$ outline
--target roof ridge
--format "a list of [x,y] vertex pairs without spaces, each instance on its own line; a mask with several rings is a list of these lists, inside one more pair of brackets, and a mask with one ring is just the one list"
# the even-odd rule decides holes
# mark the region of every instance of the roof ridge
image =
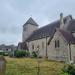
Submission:
[[57,20],[53,22],[43,26],[34,31],[34,32],[47,26],[51,25],[51,26],[55,23],[59,22],[59,20]]

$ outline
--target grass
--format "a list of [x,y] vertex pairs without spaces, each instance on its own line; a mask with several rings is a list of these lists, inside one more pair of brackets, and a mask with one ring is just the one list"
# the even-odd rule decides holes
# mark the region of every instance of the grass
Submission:
[[[37,75],[38,70],[38,66],[37,59],[29,58],[13,58],[5,57],[5,58],[7,62],[6,74],[4,75]],[[64,65],[63,63],[53,61],[49,61],[41,59],[40,60],[40,75],[58,75],[58,73],[59,73],[61,69]]]

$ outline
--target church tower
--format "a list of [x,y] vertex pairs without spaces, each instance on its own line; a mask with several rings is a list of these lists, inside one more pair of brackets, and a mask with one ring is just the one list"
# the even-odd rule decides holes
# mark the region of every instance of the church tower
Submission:
[[38,24],[30,17],[28,20],[23,26],[22,38],[22,42],[26,42],[25,41],[33,32],[34,31],[38,28]]

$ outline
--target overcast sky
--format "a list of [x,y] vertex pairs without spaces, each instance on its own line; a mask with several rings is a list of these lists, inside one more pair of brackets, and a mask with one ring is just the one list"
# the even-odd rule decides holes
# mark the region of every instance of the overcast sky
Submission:
[[21,42],[22,38],[22,25],[27,21],[29,17],[31,17],[38,23],[40,27],[52,22],[60,18],[59,17],[59,16],[62,11],[64,14],[64,16],[66,16],[70,14],[74,17],[72,18],[75,18],[75,0],[0,0],[0,44],[5,44],[10,45],[8,44],[13,44],[17,45],[20,40]]

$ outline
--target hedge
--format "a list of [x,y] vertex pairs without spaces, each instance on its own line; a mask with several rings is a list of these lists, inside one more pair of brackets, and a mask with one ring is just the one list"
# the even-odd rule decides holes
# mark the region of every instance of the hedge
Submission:
[[0,55],[4,55],[5,53],[4,52],[0,52]]
[[17,50],[14,52],[14,56],[17,57],[28,57],[29,56],[29,52],[25,50]]

